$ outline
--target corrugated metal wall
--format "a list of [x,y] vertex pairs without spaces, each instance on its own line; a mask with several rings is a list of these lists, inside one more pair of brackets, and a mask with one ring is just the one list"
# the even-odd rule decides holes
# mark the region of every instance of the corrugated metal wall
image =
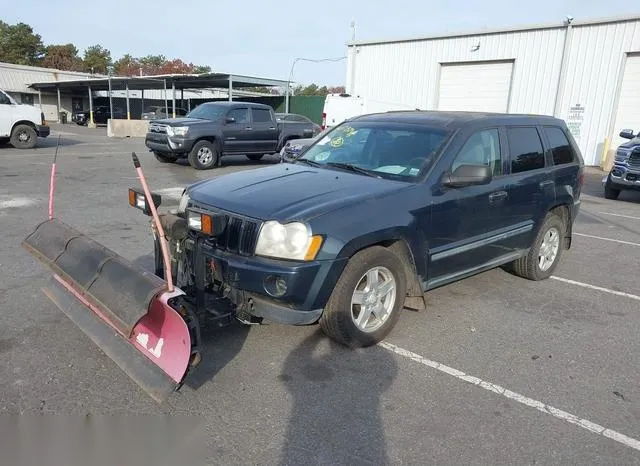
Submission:
[[[559,26],[532,30],[416,40],[412,41],[356,45],[355,65],[353,59],[353,47],[349,48],[347,67],[347,89],[354,95],[415,106],[424,109],[435,109],[438,95],[440,64],[445,63],[502,60],[515,59],[509,109],[510,113],[532,113],[553,115],[561,68],[566,28]],[[594,25],[577,25],[572,28],[566,62],[566,72],[559,98],[559,117],[571,120],[587,165],[599,165],[602,154],[604,139],[612,135],[612,120],[615,115],[615,98],[620,82],[620,68],[626,52],[640,51],[640,20]],[[571,108],[577,105],[584,107],[572,113]]]

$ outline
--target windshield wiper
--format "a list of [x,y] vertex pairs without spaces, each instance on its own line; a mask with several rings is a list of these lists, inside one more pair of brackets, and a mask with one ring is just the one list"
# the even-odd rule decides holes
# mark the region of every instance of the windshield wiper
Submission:
[[326,165],[351,171],[357,173],[372,177],[380,178],[380,176],[376,174],[369,170],[364,169],[351,164],[336,162],[327,162]]
[[321,164],[317,162],[306,159],[298,158],[297,158],[293,160],[297,163],[298,162],[305,163],[311,166],[318,167],[322,167],[323,164]]

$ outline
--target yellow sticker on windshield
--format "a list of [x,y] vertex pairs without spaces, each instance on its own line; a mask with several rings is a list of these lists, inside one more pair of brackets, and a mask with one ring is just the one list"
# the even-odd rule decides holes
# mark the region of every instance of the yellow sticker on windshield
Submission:
[[341,137],[339,136],[332,139],[330,145],[335,148],[340,147],[344,144],[344,139]]
[[346,127],[343,132],[346,137],[351,137],[356,132],[354,128],[350,127]]

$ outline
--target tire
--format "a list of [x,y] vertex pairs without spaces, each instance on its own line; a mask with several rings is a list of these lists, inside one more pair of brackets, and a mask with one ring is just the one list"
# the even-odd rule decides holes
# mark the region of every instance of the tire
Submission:
[[34,128],[28,125],[21,124],[16,126],[13,130],[10,138],[10,142],[15,148],[22,149],[30,149],[36,146],[37,140],[37,136],[36,132]]
[[[510,269],[518,276],[531,280],[536,281],[548,279],[554,272],[561,259],[564,248],[564,239],[566,231],[566,226],[561,217],[549,211],[528,254],[512,263]],[[544,243],[548,244],[546,258],[543,262],[540,257]]]
[[605,184],[604,191],[604,196],[606,199],[615,200],[617,199],[620,193],[620,190],[613,188],[610,183],[608,179]]
[[262,159],[264,155],[265,154],[253,154],[251,155],[247,155],[246,157],[251,160],[254,161],[258,161]]
[[172,163],[176,162],[177,158],[169,156],[156,152],[154,152],[155,159],[162,163]]
[[215,143],[205,140],[201,140],[194,145],[188,156],[188,163],[194,168],[200,170],[207,170],[216,167],[218,164],[221,157]]
[[[403,308],[406,292],[406,278],[402,261],[392,252],[385,247],[375,246],[363,250],[357,253],[349,260],[330,297],[319,322],[321,329],[328,337],[341,344],[351,348],[371,346],[383,340],[395,325]],[[386,307],[386,318],[380,320],[374,313],[370,313],[364,325],[357,325],[356,321],[363,311],[361,305],[352,303],[352,298],[358,289],[362,289],[363,283],[367,285],[360,294],[360,299],[370,300],[380,306]],[[383,284],[393,280],[395,287],[386,294],[382,291],[382,299],[374,294],[370,294],[366,291],[369,285],[369,273],[374,273]],[[377,324],[365,331],[367,323]]]

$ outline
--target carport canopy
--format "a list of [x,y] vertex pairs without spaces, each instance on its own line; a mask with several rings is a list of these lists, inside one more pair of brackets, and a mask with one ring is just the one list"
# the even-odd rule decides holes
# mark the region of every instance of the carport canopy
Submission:
[[[56,91],[58,95],[58,107],[60,107],[60,92],[63,91],[81,94],[86,92],[91,97],[92,92],[97,91],[122,90],[171,90],[173,97],[173,108],[175,113],[175,90],[196,89],[228,89],[229,101],[233,100],[233,88],[239,89],[258,86],[269,87],[284,87],[288,86],[288,81],[242,75],[212,72],[201,74],[172,74],[148,76],[112,77],[105,76],[84,79],[41,82],[32,83],[28,86],[40,92],[45,91]],[[91,120],[93,116],[92,99],[90,98],[90,106]],[[129,116],[129,101],[127,97],[127,113]]]

